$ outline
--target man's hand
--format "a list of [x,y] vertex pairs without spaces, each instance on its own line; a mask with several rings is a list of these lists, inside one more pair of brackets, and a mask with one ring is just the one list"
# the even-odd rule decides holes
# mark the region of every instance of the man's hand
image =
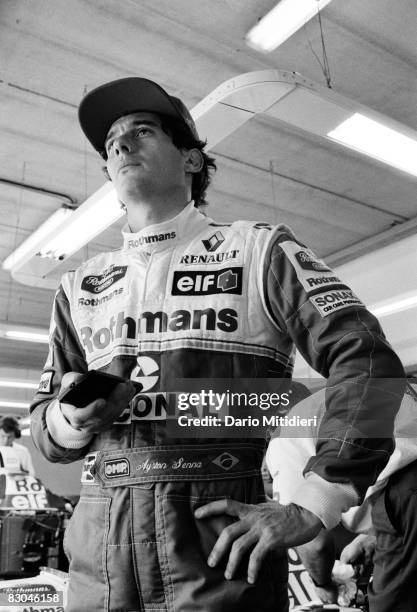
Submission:
[[265,556],[270,552],[302,544],[314,538],[323,526],[319,518],[309,511],[294,504],[284,506],[276,502],[269,502],[256,505],[246,504],[234,500],[226,499],[212,502],[195,510],[195,518],[202,519],[212,516],[226,514],[239,519],[223,529],[208,559],[208,565],[214,567],[227,552],[229,555],[225,575],[225,579],[231,579],[245,554],[252,549],[249,559],[247,578],[249,583],[255,583]]
[[332,580],[328,584],[321,586],[315,586],[315,590],[317,594],[320,598],[323,603],[330,604],[337,603],[338,597],[338,587],[337,583]]
[[[70,424],[74,428],[87,433],[98,433],[111,427],[115,419],[121,414],[137,391],[134,384],[130,381],[126,381],[117,385],[107,399],[98,399],[92,402],[83,408],[78,408],[70,404],[65,403],[61,403],[61,411],[65,418]],[[82,376],[81,374],[73,372],[68,372],[62,377],[61,389],[65,388]]]
[[354,565],[358,566],[359,570],[359,575],[365,575],[367,572],[372,562],[376,544],[376,538],[372,535],[360,534],[350,543],[343,549],[340,556],[340,560],[342,563]]

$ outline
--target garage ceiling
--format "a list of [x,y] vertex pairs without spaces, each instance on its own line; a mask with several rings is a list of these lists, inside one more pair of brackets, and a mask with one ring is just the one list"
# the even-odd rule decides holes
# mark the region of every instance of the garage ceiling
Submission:
[[[320,28],[316,17],[271,54],[262,55],[246,46],[243,38],[252,25],[276,4],[273,0],[39,0],[3,0],[0,9],[0,123],[1,127],[0,152],[0,257],[1,261],[62,204],[80,204],[104,183],[100,160],[90,148],[77,124],[76,109],[83,94],[101,83],[133,74],[153,79],[192,108],[221,83],[244,72],[269,69],[295,71],[325,86],[325,80],[320,64],[322,56]],[[377,248],[383,235],[385,245],[413,232],[417,218],[417,178],[260,115],[214,148],[219,168],[209,195],[209,214],[219,220],[249,219],[286,223],[321,256],[337,265]],[[333,90],[417,130],[417,3],[413,0],[334,0],[322,11],[322,22]],[[48,327],[53,291],[25,286],[0,271],[0,322]],[[4,372],[26,378],[36,378],[45,358],[45,346],[0,339],[0,375]],[[119,244],[120,222],[86,246],[73,262]],[[406,271],[410,289],[416,289],[416,255]],[[407,352],[407,366],[413,371],[417,363],[416,349]],[[417,338],[417,317],[411,317],[407,333]],[[395,346],[398,325],[386,320]],[[10,399],[20,397],[17,391],[8,390]]]

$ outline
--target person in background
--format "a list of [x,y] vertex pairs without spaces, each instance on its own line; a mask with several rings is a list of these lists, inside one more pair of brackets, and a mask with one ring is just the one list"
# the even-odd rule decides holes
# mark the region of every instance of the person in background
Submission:
[[[417,520],[417,385],[407,381],[406,391],[396,418],[394,431],[396,447],[385,468],[379,475],[375,484],[367,490],[363,503],[341,515],[341,525],[357,536],[340,551],[340,562],[358,565],[361,574],[368,575],[373,564],[373,578],[368,587],[370,612],[414,612],[417,608]],[[289,414],[304,417],[317,416],[317,424],[298,431],[299,437],[274,437],[269,444],[266,455],[266,462],[273,479],[273,497],[285,505],[303,478],[303,469],[314,452],[321,420],[325,410],[325,389],[298,403]],[[333,562],[338,558],[336,543],[341,538],[340,531],[322,530],[315,539],[297,548],[304,565],[309,573],[323,602],[332,603],[337,602],[337,586],[332,577]]]
[[[131,77],[104,84],[85,95],[78,110],[81,126],[93,147],[101,156],[127,218],[121,249],[99,254],[64,276],[56,295],[51,323],[50,349],[39,389],[31,408],[31,431],[36,444],[49,461],[66,463],[85,457],[80,499],[67,531],[65,543],[70,560],[67,612],[131,610],[167,612],[285,612],[288,608],[288,569],[286,548],[313,539],[323,526],[339,521],[339,513],[355,503],[387,462],[393,446],[390,437],[397,405],[387,399],[388,379],[404,379],[402,364],[386,339],[377,320],[337,275],[285,226],[253,221],[216,222],[200,211],[215,166],[185,105],[150,79]],[[321,446],[308,468],[309,475],[288,507],[266,501],[260,472],[265,440],[254,438],[250,427],[239,432],[239,438],[189,438],[195,431],[171,437],[160,401],[167,397],[173,378],[210,379],[274,379],[279,390],[289,382],[293,368],[294,344],[312,366],[328,378],[329,390],[324,426],[340,434]],[[59,400],[60,393],[87,371],[96,368],[124,379],[107,398],[99,398],[82,408]],[[356,423],[377,411],[385,420],[387,434],[376,440],[351,439],[350,402],[354,403]]]
[[0,424],[0,446],[13,447],[18,457],[22,471],[26,472],[31,476],[35,477],[35,471],[29,451],[26,447],[15,441],[21,437],[21,433],[18,421],[14,417],[8,416],[1,419]]

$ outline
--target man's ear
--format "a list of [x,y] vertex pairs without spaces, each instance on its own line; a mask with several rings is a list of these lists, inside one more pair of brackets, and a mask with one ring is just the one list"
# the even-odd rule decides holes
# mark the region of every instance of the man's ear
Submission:
[[184,150],[185,165],[184,165],[186,172],[194,173],[198,173],[202,168],[204,163],[202,154],[200,150],[195,148],[188,150]]

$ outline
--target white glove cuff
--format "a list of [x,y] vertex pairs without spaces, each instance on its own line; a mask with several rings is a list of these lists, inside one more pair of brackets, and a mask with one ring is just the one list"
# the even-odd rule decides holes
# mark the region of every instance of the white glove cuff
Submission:
[[54,441],[60,446],[69,449],[78,449],[82,448],[88,444],[92,438],[94,434],[83,432],[71,426],[69,422],[65,418],[61,410],[60,402],[58,400],[54,400],[48,407],[46,413],[46,421],[49,432]]

